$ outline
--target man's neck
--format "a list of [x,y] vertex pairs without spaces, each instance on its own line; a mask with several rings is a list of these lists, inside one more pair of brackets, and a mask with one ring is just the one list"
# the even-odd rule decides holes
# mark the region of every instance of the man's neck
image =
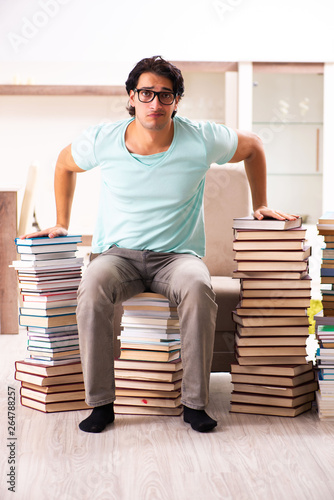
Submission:
[[165,127],[161,130],[155,130],[144,128],[135,118],[129,125],[125,133],[125,144],[130,153],[144,155],[150,155],[160,153],[168,150],[173,140],[174,132],[174,124],[172,119],[169,127]]

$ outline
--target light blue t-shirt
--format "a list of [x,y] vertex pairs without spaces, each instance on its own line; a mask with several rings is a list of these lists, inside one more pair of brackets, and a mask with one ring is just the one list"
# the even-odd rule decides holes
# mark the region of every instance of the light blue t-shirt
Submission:
[[99,166],[101,170],[101,193],[97,221],[93,236],[92,253],[101,253],[114,245],[129,249],[163,252],[189,253],[202,257],[205,253],[205,243],[203,205],[203,197],[206,172],[212,163],[225,164],[232,158],[237,148],[237,133],[226,126],[208,122],[198,123],[176,116],[174,120],[174,137],[169,149],[165,152],[147,156],[132,155],[125,146],[125,132],[128,125],[134,118],[113,123],[102,124],[88,129],[72,143],[72,155],[77,165],[85,171]]

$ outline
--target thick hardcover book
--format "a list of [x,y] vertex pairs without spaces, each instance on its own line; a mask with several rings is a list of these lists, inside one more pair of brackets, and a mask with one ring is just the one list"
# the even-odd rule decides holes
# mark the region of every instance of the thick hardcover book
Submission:
[[251,414],[266,415],[286,417],[295,417],[307,411],[311,410],[312,406],[312,402],[308,402],[296,407],[288,408],[287,407],[271,406],[255,404],[239,403],[235,403],[231,403],[230,412],[233,413],[240,413]]
[[265,217],[264,219],[260,220],[256,219],[251,216],[246,216],[248,217],[236,218],[233,219],[233,229],[243,229],[266,230],[277,230],[279,231],[301,227],[302,221],[300,217],[294,220],[280,220],[269,217]]
[[237,384],[257,384],[270,387],[275,386],[282,388],[294,387],[313,381],[315,377],[315,374],[313,370],[307,372],[300,375],[292,376],[291,377],[285,376],[263,375],[237,373],[232,373],[231,378],[232,383]]
[[25,397],[21,396],[21,402],[22,406],[24,406],[46,413],[66,411],[70,411],[88,409],[90,408],[85,402],[84,400],[68,401],[46,403]]
[[114,414],[131,414],[145,415],[168,416],[178,416],[182,414],[183,410],[182,406],[175,408],[152,407],[146,406],[138,406],[122,405],[114,404]]

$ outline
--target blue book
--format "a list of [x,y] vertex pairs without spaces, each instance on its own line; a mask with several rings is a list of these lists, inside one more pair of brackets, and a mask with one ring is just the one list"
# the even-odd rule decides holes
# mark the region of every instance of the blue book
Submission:
[[79,243],[83,240],[81,235],[68,235],[66,236],[62,236],[51,238],[47,236],[43,237],[29,238],[20,239],[22,238],[15,238],[15,244],[20,246],[25,245],[25,246],[46,245],[52,245],[68,243]]
[[321,268],[321,276],[328,277],[333,277],[334,275],[334,268]]

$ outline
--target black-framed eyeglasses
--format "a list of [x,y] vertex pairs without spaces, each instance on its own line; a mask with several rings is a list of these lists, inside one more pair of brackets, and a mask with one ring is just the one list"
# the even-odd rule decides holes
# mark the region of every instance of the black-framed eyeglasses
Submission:
[[139,101],[143,103],[148,103],[154,100],[155,97],[158,96],[159,102],[162,104],[166,105],[170,105],[174,102],[176,95],[175,93],[166,91],[161,91],[157,92],[149,89],[142,88],[140,89],[134,89],[134,92],[137,92]]

